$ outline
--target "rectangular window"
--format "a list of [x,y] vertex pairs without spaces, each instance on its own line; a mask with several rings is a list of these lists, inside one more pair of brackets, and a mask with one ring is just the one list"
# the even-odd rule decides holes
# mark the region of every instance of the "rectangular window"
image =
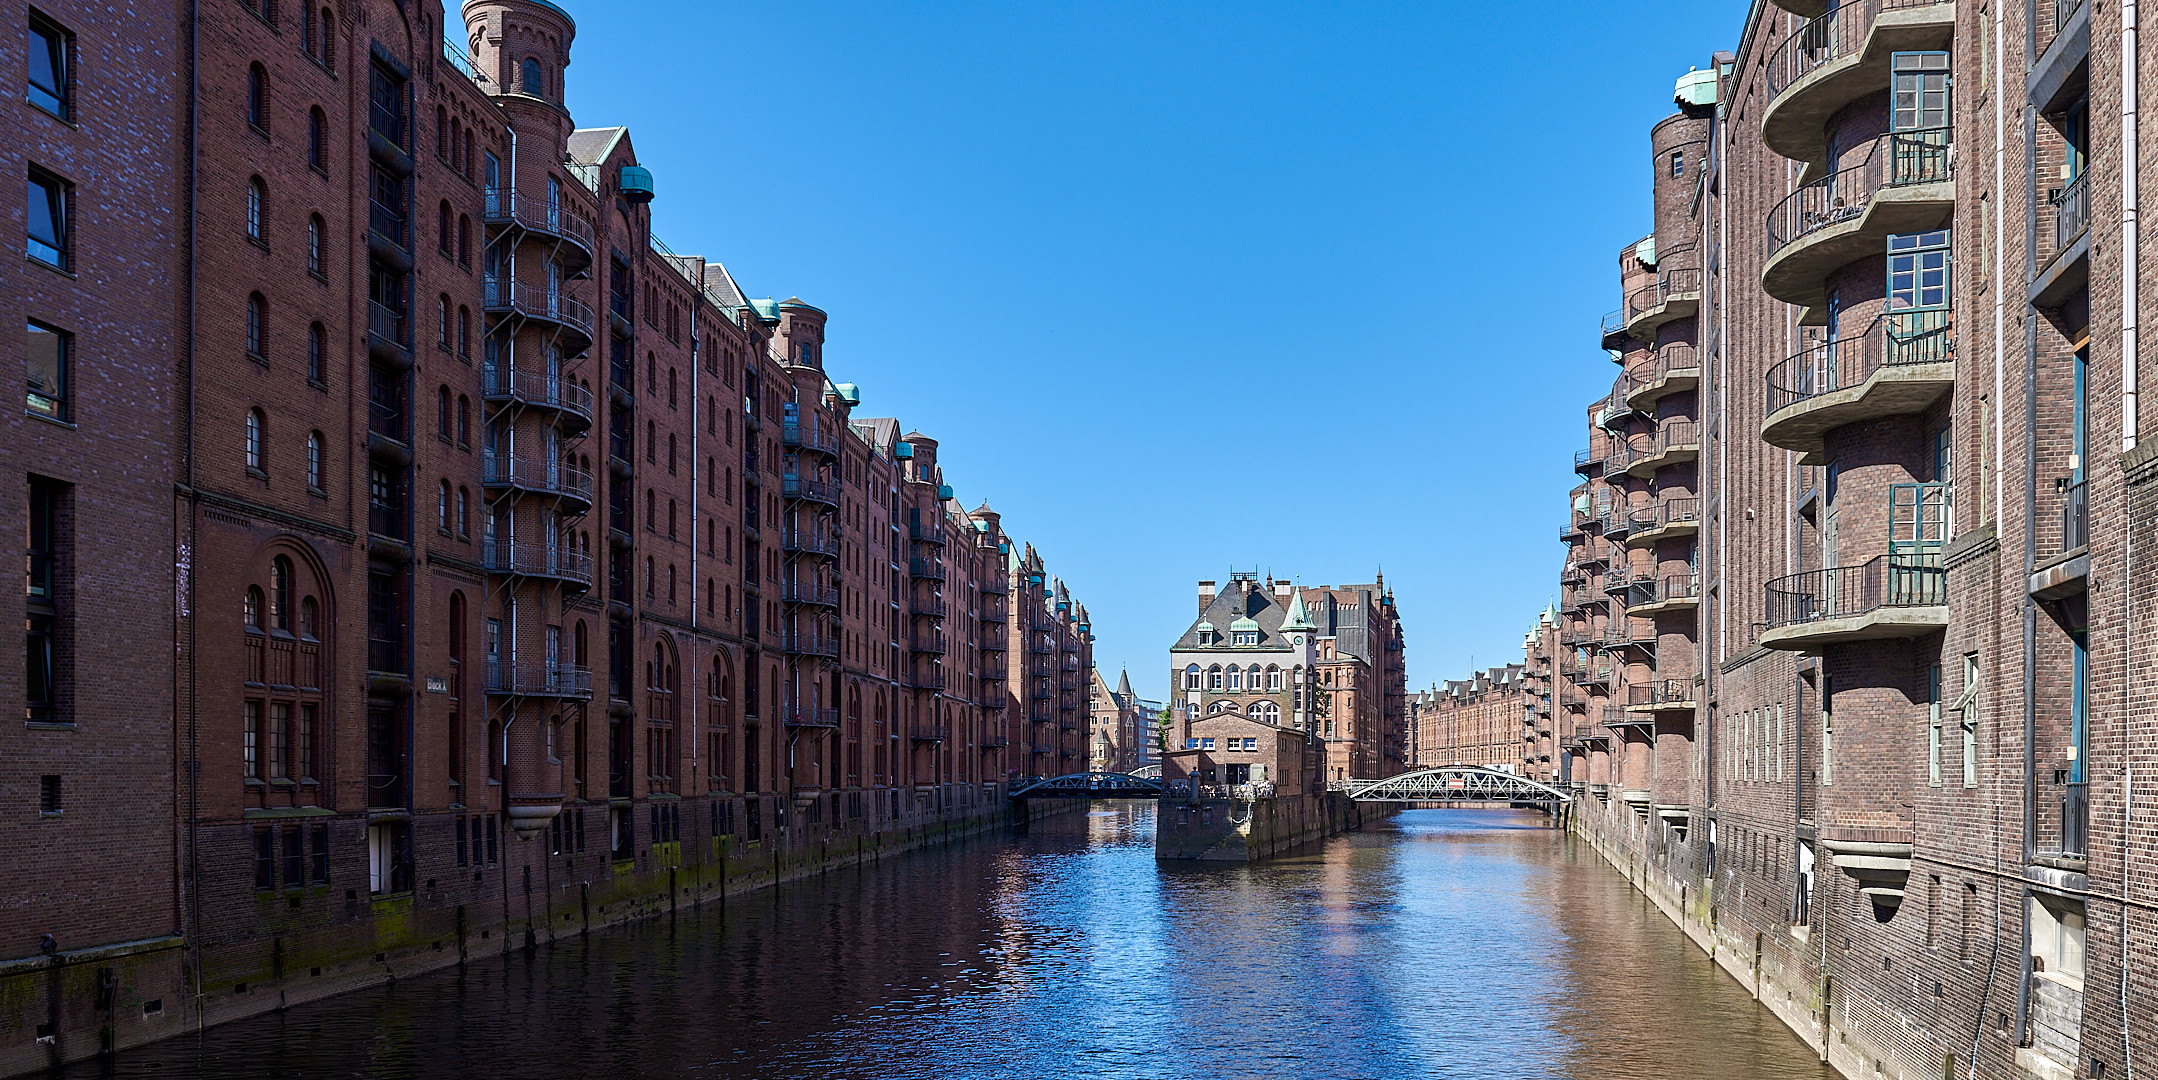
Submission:
[[1950,302],[1950,230],[1943,229],[1921,233],[1892,235],[1888,237],[1888,307],[1892,312],[1943,309]]
[[26,254],[32,259],[62,270],[71,270],[70,229],[71,184],[32,166],[28,175],[28,222]]
[[1891,127],[1894,132],[1905,132],[1946,128],[1950,123],[1950,57],[1946,51],[1928,52],[1897,52],[1892,57]]
[[312,844],[311,849],[312,879],[315,884],[328,884],[330,877],[329,837],[329,827],[327,823],[319,823],[312,826]]
[[1975,788],[1977,784],[1977,746],[1978,700],[1980,673],[1977,653],[1964,655],[1964,688],[1957,704],[1962,747],[1963,784],[1964,788]]
[[64,811],[62,777],[58,774],[45,774],[40,777],[40,800],[39,805],[40,813],[44,815],[61,815]]
[[460,815],[456,820],[456,866],[467,866],[469,861],[468,834],[468,819]]
[[33,321],[27,321],[27,410],[34,414],[64,421],[70,417],[67,390],[68,373],[72,356],[73,336],[67,332]]
[[274,779],[287,779],[289,775],[287,758],[288,742],[288,730],[292,706],[285,702],[272,702],[270,706],[270,715],[267,736],[269,778]]
[[1834,781],[1834,731],[1832,699],[1833,695],[1833,683],[1831,677],[1824,675],[1822,679],[1821,708],[1822,724],[1820,782],[1824,786],[1832,786]]
[[28,77],[27,98],[29,102],[63,120],[72,118],[72,83],[73,35],[58,24],[32,11],[28,25]]
[[1216,739],[1212,737],[1206,737],[1201,739],[1202,749],[1210,751],[1215,749],[1216,745]]
[[275,887],[275,854],[273,832],[268,826],[258,826],[254,831],[254,888],[258,891],[269,891]]
[[250,780],[259,779],[257,739],[261,724],[261,702],[249,701],[244,704],[242,740],[243,766],[243,777]]
[[298,723],[293,745],[292,776],[301,779],[312,779],[314,775],[314,739],[316,708],[315,704],[301,704],[298,708]]
[[1927,677],[1929,786],[1938,787],[1942,784],[1941,764],[1943,737],[1943,714],[1940,683],[1942,670],[1938,664],[1928,666]]
[[301,888],[305,882],[305,855],[301,825],[294,824],[280,829],[282,845],[283,879],[286,888]]

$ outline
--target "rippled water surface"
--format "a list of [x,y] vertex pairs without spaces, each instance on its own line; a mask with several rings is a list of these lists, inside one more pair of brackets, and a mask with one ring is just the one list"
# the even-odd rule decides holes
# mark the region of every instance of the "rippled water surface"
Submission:
[[1812,1054],[1590,852],[1520,811],[1417,810],[1325,843],[1307,855],[1249,867],[1159,869],[1152,858],[1152,807],[1135,805],[1036,823],[1031,836],[926,851],[527,953],[488,960],[134,1050],[62,1075],[178,1078],[635,1077],[1042,1077],[1655,1078],[1717,1080],[1829,1077]]

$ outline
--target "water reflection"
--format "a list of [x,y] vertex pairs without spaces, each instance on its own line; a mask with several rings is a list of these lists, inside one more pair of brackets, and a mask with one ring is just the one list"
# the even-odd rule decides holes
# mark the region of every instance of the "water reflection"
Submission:
[[68,1070],[66,1077],[627,1077],[1006,1077],[1021,1076],[1821,1078],[1829,1075],[1797,1041],[1603,865],[1527,812],[1413,811],[1303,855],[1253,867],[1162,869],[1152,862],[1152,808],[1130,805],[1038,823],[1026,838],[923,852],[701,909],[212,1030]]

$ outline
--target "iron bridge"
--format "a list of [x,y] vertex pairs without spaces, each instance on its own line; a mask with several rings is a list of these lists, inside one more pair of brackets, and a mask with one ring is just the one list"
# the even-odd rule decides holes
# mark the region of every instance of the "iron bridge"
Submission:
[[1473,766],[1460,765],[1416,770],[1380,780],[1339,780],[1330,786],[1357,801],[1422,802],[1487,802],[1568,804],[1572,799],[1569,793],[1515,774]]
[[1009,797],[1015,799],[1047,797],[1104,799],[1113,798],[1135,798],[1158,799],[1164,791],[1160,779],[1113,772],[1086,772],[1039,779],[1024,783],[1011,791]]

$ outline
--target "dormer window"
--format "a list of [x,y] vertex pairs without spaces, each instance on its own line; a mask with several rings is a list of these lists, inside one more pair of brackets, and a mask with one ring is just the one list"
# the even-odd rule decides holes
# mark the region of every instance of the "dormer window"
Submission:
[[1241,646],[1256,646],[1258,642],[1258,631],[1237,631],[1232,634],[1232,645]]
[[1201,630],[1198,635],[1198,643],[1203,646],[1210,646],[1215,644],[1216,635],[1215,632],[1208,630]]

